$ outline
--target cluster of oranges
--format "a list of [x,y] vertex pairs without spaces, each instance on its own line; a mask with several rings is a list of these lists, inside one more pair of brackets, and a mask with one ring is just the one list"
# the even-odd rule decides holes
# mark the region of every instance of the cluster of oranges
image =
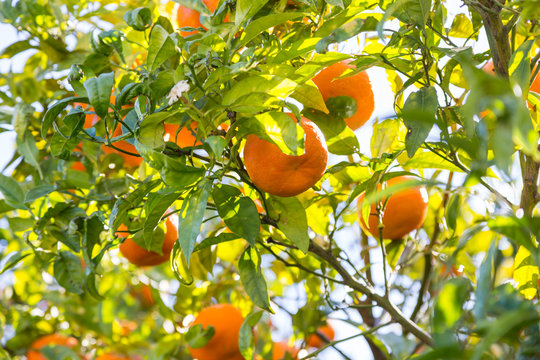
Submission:
[[[51,346],[59,346],[69,348],[74,348],[78,347],[79,343],[77,339],[73,337],[64,336],[59,334],[52,334],[41,337],[32,343],[30,350],[27,353],[27,360],[46,360],[45,356],[41,352],[40,350],[46,347]],[[112,353],[106,353],[97,357],[95,360],[130,360],[129,357]],[[81,359],[86,359],[86,357],[81,357]]]
[[[238,341],[241,326],[244,320],[240,311],[230,304],[217,304],[203,309],[196,317],[191,326],[198,325],[202,325],[203,329],[212,326],[214,329],[214,334],[210,340],[203,346],[199,348],[189,348],[189,352],[195,358],[199,360],[213,360],[217,359],[240,360],[244,359],[240,352]],[[306,340],[306,347],[319,348],[324,346],[327,341],[333,341],[335,334],[333,329],[330,325],[326,325],[319,328],[316,334],[309,336]],[[272,360],[280,360],[286,358],[287,353],[292,359],[297,359],[299,351],[296,347],[292,346],[287,342],[275,342],[272,347]],[[322,334],[324,338],[318,335]]]
[[[239,341],[240,329],[244,321],[242,314],[237,308],[229,304],[218,304],[207,307],[200,311],[190,326],[201,325],[204,330],[211,326],[214,330],[214,334],[204,346],[197,348],[188,347],[188,351],[196,360],[214,360],[218,359],[237,360],[244,360],[239,348]],[[46,360],[40,350],[47,346],[60,346],[75,349],[79,344],[76,338],[56,334],[50,334],[42,337],[33,342],[27,354],[28,360]],[[306,347],[321,348],[329,341],[333,340],[335,336],[333,328],[329,324],[319,327],[316,333],[309,336],[306,340]],[[272,347],[272,360],[283,360],[287,355],[296,360],[300,350],[286,342],[275,342]],[[127,356],[110,353],[99,355],[95,360],[131,360]]]

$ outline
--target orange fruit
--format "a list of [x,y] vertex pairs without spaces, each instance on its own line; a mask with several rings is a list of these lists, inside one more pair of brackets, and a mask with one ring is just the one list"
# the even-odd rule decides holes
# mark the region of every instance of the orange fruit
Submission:
[[356,113],[352,116],[344,120],[350,129],[356,130],[366,123],[370,118],[374,110],[374,96],[368,74],[364,71],[354,75],[343,78],[338,78],[348,69],[354,69],[354,66],[350,65],[347,60],[334,64],[322,70],[312,79],[319,89],[325,101],[331,98],[341,96],[348,96],[352,98],[356,101]]
[[86,167],[83,165],[81,161],[77,161],[73,163],[71,167],[73,170],[77,170],[78,171],[84,172],[86,171]]
[[299,156],[289,155],[283,153],[278,146],[260,138],[256,135],[251,134],[247,138],[244,150],[244,161],[246,169],[253,183],[260,189],[273,195],[284,197],[295,196],[307,190],[318,182],[326,170],[328,153],[324,137],[321,131],[312,121],[302,117],[300,122],[305,133],[304,154]]
[[[427,207],[428,199],[426,189],[422,186],[419,186],[398,191],[392,194],[386,199],[382,199],[381,202],[386,204],[382,221],[384,227],[382,231],[382,238],[396,240],[400,239],[410,232],[421,227],[427,214]],[[358,198],[358,210],[361,224],[363,228],[377,238],[379,237],[378,226],[377,203],[372,204],[369,217],[369,226],[365,224],[362,214],[362,205],[364,198],[364,193]],[[409,176],[399,176],[391,179],[386,182],[388,187],[407,181],[414,180],[414,178]],[[380,191],[380,183],[376,188]]]
[[238,343],[240,328],[244,320],[240,311],[230,304],[218,304],[203,309],[197,316],[191,326],[201,324],[205,330],[209,325],[213,327],[215,331],[213,336],[207,344],[200,348],[188,348],[189,351],[193,358],[200,360],[245,360],[240,352]]
[[[195,28],[202,27],[206,29],[200,22],[200,18],[201,14],[197,11],[179,4],[177,11],[177,15],[176,19],[178,27],[191,27]],[[204,5],[208,8],[209,11],[213,13],[216,9],[219,3],[219,0],[203,0]],[[192,31],[182,31],[180,32],[182,36],[186,36],[194,34],[199,31],[194,30]]]
[[540,94],[540,74],[539,72],[533,81],[529,90]]
[[126,238],[119,246],[120,251],[124,257],[128,258],[128,261],[137,266],[153,266],[158,265],[169,260],[172,249],[177,239],[178,235],[176,226],[167,217],[165,234],[162,249],[163,255],[156,252],[147,250],[143,248],[136,243],[125,233],[128,229],[125,225],[121,224],[118,228],[117,236]]
[[[95,114],[86,114],[85,118],[85,122],[82,128],[86,129],[90,128],[94,125],[99,121],[99,117]],[[80,106],[84,109],[88,111],[93,111],[93,107],[89,107],[89,105],[88,104],[78,103],[73,103],[73,107]]]
[[78,341],[73,337],[69,337],[57,334],[52,334],[41,337],[32,343],[31,348],[27,353],[27,360],[47,360],[41,353],[39,349],[43,348],[49,345],[53,346],[54,345],[62,346],[72,348],[78,346]]
[[[103,144],[102,148],[105,153],[109,154],[114,153],[120,155],[124,160],[124,164],[130,167],[136,167],[140,166],[143,160],[142,157],[128,154],[117,150],[114,148],[104,145]],[[135,146],[124,140],[113,143],[115,147],[121,150],[136,154],[138,153]],[[113,133],[112,137],[116,137],[122,135],[122,129],[120,123]]]
[[[164,140],[166,141],[175,142],[180,148],[186,147],[197,146],[202,145],[201,141],[196,139],[198,123],[196,121],[192,121],[190,125],[190,130],[185,126],[181,128],[179,124],[164,124]],[[216,128],[219,130],[223,130],[227,131],[229,129],[229,125],[227,123],[223,123]]]
[[[335,331],[329,324],[325,324],[327,325],[322,326],[317,329],[317,333],[310,335],[306,340],[306,345],[309,347],[320,348],[327,344],[326,340],[333,341],[335,337]],[[321,338],[318,333],[320,333],[325,336],[326,339]]]
[[126,356],[122,356],[111,353],[107,353],[99,356],[94,360],[130,360],[130,358]]
[[186,147],[202,145],[200,141],[196,139],[196,134],[198,123],[193,120],[190,125],[190,129],[184,127],[180,128],[180,125],[176,124],[164,124],[165,135],[164,136],[165,141],[169,141],[174,142],[181,148]]
[[280,360],[285,359],[286,354],[288,353],[293,359],[297,359],[298,354],[299,350],[294,347],[290,346],[287,342],[277,342],[279,343],[274,343],[272,360]]

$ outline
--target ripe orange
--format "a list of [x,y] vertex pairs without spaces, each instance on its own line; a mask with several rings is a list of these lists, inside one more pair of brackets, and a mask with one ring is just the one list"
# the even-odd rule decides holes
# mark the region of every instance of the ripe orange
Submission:
[[284,197],[295,196],[307,190],[318,182],[326,170],[328,153],[324,137],[319,128],[311,121],[302,117],[301,125],[305,133],[305,151],[303,155],[297,156],[284,154],[278,146],[260,138],[253,134],[248,136],[244,150],[244,160],[246,169],[253,183],[260,189],[273,195]]
[[[105,153],[109,154],[114,153],[120,155],[124,160],[124,164],[130,167],[136,167],[140,166],[143,160],[142,157],[137,156],[124,153],[113,148],[105,145],[103,145],[102,148]],[[115,147],[121,150],[137,154],[137,150],[135,146],[124,140],[113,143]],[[113,133],[112,137],[116,137],[122,135],[122,129],[120,123]]]
[[[175,142],[180,148],[186,147],[197,146],[202,145],[201,141],[196,139],[198,123],[196,121],[192,121],[190,125],[190,129],[184,126],[181,129],[179,124],[164,124],[164,140],[166,141]],[[227,131],[229,129],[229,125],[227,123],[223,123],[216,128],[219,130],[223,130]]]
[[78,171],[84,172],[86,171],[86,167],[83,165],[81,161],[77,161],[73,163],[71,167],[73,170],[77,170]]
[[200,141],[196,139],[196,134],[198,123],[192,120],[189,130],[187,127],[183,127],[179,130],[180,125],[176,124],[164,124],[165,133],[164,138],[167,141],[175,142],[180,148],[186,147],[202,145]]
[[374,110],[374,96],[368,74],[364,71],[354,75],[343,78],[338,78],[348,69],[353,69],[355,66],[349,65],[348,61],[343,61],[325,68],[312,79],[319,89],[325,101],[331,98],[341,96],[348,96],[352,98],[356,101],[356,114],[344,120],[351,130],[356,130],[367,122],[371,116]]
[[[410,232],[421,227],[427,214],[427,207],[428,199],[426,189],[422,186],[397,191],[386,199],[382,199],[382,203],[386,203],[382,220],[384,227],[382,233],[383,238],[387,239],[398,240]],[[369,220],[369,226],[366,225],[362,216],[362,203],[364,199],[364,193],[358,198],[358,210],[361,224],[363,228],[377,238],[379,237],[378,227],[377,202],[371,205]],[[414,178],[409,176],[399,176],[386,181],[388,186],[396,185],[402,182],[407,181],[414,180]],[[376,188],[380,191],[380,185]]]
[[[200,22],[200,16],[201,14],[197,11],[187,7],[179,5],[177,11],[177,19],[176,17],[178,27],[191,27],[195,28],[202,27],[206,29]],[[203,0],[204,6],[205,4],[210,12],[214,12],[218,6],[219,0]],[[198,32],[194,30],[192,31],[182,31],[180,32],[182,36],[186,36],[191,35]]]
[[130,360],[130,358],[126,356],[122,356],[113,354],[112,353],[108,353],[99,356],[94,360]]
[[539,72],[533,81],[529,90],[540,94],[540,74]]
[[47,360],[38,350],[45,347],[49,345],[55,345],[67,347],[71,348],[78,345],[78,341],[73,337],[69,337],[57,334],[52,334],[41,337],[32,343],[31,348],[27,353],[27,360]]
[[163,255],[153,251],[149,251],[143,248],[136,243],[125,233],[128,229],[125,225],[121,224],[118,228],[117,236],[127,238],[119,246],[120,251],[124,257],[125,257],[133,264],[137,266],[153,266],[158,265],[169,260],[171,251],[178,236],[177,227],[167,217],[165,235],[162,249]]
[[298,354],[299,350],[294,347],[290,346],[287,342],[277,342],[279,343],[274,343],[272,360],[280,360],[284,359],[286,354],[288,353],[293,359],[297,359]]
[[[94,125],[99,121],[99,117],[95,114],[86,114],[85,118],[85,122],[83,126],[84,130],[90,128]],[[89,104],[77,103],[73,103],[73,107],[80,106],[84,109],[89,111],[93,111],[93,108],[88,105]]]
[[200,348],[188,348],[191,355],[198,360],[216,360],[220,359],[227,360],[245,360],[240,352],[238,343],[240,328],[244,320],[240,311],[230,304],[218,304],[203,309],[197,316],[191,326],[200,324],[205,328],[209,326],[213,326],[215,331],[214,335],[206,345]]
[[[326,345],[326,341],[333,341],[335,337],[335,331],[329,324],[325,324],[327,325],[322,326],[317,329],[317,333],[311,335],[306,339],[306,345],[309,347],[320,348]],[[326,340],[324,339],[317,334],[320,333],[325,336]]]

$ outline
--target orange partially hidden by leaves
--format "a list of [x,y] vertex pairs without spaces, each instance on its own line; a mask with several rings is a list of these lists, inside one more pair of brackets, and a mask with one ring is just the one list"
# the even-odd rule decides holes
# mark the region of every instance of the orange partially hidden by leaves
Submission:
[[280,360],[285,359],[286,354],[289,354],[293,359],[297,359],[298,354],[299,350],[294,347],[290,346],[287,342],[279,342],[274,344],[273,349],[272,360]]
[[[86,114],[85,118],[85,122],[82,128],[86,129],[90,128],[94,125],[99,121],[99,117],[95,114]],[[93,108],[88,105],[89,104],[77,103],[73,103],[73,107],[80,106],[85,110],[89,111],[93,111]]]
[[86,171],[86,167],[83,165],[81,161],[77,161],[73,163],[71,167],[73,170],[77,170],[78,171],[84,172]]
[[244,357],[240,353],[238,341],[239,337],[240,329],[244,319],[240,311],[230,304],[218,304],[203,309],[197,316],[191,326],[201,324],[205,330],[209,325],[213,327],[215,331],[213,336],[207,344],[200,348],[188,348],[189,351],[193,358],[200,360],[216,360],[220,359],[235,360],[244,360]]
[[535,78],[532,84],[531,85],[529,90],[534,92],[540,94],[540,72]]
[[179,124],[164,124],[164,128],[165,132],[164,137],[165,141],[175,142],[180,148],[202,145],[200,141],[196,139],[196,134],[198,123],[193,120],[190,125],[190,129],[184,126],[181,129]]
[[356,101],[356,111],[353,116],[344,120],[350,129],[356,130],[366,123],[370,118],[374,110],[374,95],[368,74],[364,71],[354,75],[342,78],[338,78],[348,69],[354,69],[354,66],[349,65],[347,61],[344,61],[334,64],[322,70],[312,79],[319,89],[325,101],[331,98],[341,96],[348,96],[352,98]]
[[[386,203],[382,220],[384,227],[382,231],[382,238],[396,240],[400,239],[410,232],[421,227],[427,214],[427,210],[428,198],[426,189],[422,186],[418,186],[394,192],[386,199],[381,200],[382,204]],[[379,237],[377,208],[378,202],[371,205],[369,220],[369,226],[366,225],[362,216],[362,204],[364,200],[364,193],[358,198],[358,209],[361,225],[370,233],[377,238]],[[388,187],[407,181],[415,180],[409,176],[399,176],[386,181]],[[380,191],[380,183],[376,188]]]
[[[136,167],[140,166],[143,160],[140,156],[131,155],[123,152],[111,147],[104,145],[102,148],[105,153],[109,154],[114,153],[120,155],[124,160],[124,164],[130,167]],[[113,143],[114,146],[119,149],[133,154],[138,154],[136,147],[125,140],[121,140]],[[113,138],[122,135],[122,130],[121,125],[118,125],[113,134]]]
[[130,358],[126,356],[122,356],[110,353],[106,353],[108,354],[104,354],[97,357],[96,360],[130,360]]
[[302,117],[300,122],[305,133],[304,154],[297,156],[284,154],[278,146],[260,138],[256,135],[249,135],[244,148],[244,161],[246,169],[253,183],[260,189],[273,195],[284,197],[295,196],[307,190],[318,182],[326,170],[328,153],[324,137],[319,128],[311,121]]
[[[180,148],[186,147],[197,146],[202,145],[201,141],[196,139],[197,130],[198,124],[196,121],[192,121],[189,129],[185,126],[181,128],[179,124],[164,124],[164,140],[166,141],[175,142]],[[227,123],[223,123],[216,128],[219,130],[223,130],[227,131],[229,129],[229,125]]]
[[[195,28],[202,27],[206,29],[201,23],[200,20],[201,13],[188,7],[179,4],[177,11],[177,15],[176,19],[178,27],[191,27]],[[210,12],[214,12],[219,4],[219,0],[203,0],[204,5],[207,7]],[[194,34],[199,31],[194,30],[192,31],[182,31],[180,32],[182,36],[186,36]]]
[[124,224],[120,225],[117,230],[117,236],[122,237],[128,237],[119,246],[120,251],[124,257],[125,257],[133,264],[137,266],[153,266],[158,265],[169,260],[171,251],[178,236],[177,227],[167,218],[166,223],[166,227],[163,245],[162,248],[162,254],[152,251],[147,250],[140,246],[128,236],[126,232],[128,229]]
[[[306,345],[309,347],[320,348],[327,344],[326,340],[327,341],[333,341],[335,337],[335,331],[329,324],[322,326],[317,329],[317,333],[310,335],[306,340]],[[323,339],[319,334],[320,333],[327,339]]]
[[27,360],[46,360],[45,356],[38,350],[47,346],[62,346],[71,348],[76,347],[78,343],[77,339],[57,334],[50,334],[42,337],[33,342],[30,349],[27,354]]

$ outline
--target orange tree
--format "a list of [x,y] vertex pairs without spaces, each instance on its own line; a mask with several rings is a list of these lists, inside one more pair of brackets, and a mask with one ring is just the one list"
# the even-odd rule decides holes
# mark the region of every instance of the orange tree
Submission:
[[[198,0],[99,2],[27,0],[0,2],[2,29],[17,35],[1,53],[4,71],[0,79],[0,129],[15,138],[15,152],[0,176],[2,222],[0,244],[0,359],[92,359],[113,357],[135,359],[191,359],[192,355],[227,358],[438,359],[537,358],[540,345],[538,294],[538,251],[539,93],[530,87],[539,70],[539,11],[536,1],[466,0],[460,8],[439,0],[223,0],[216,4]],[[192,321],[214,306],[235,308],[207,321]],[[393,111],[388,118],[372,119],[374,102]],[[375,88],[388,79],[394,97],[381,98]],[[130,262],[119,244],[136,252],[139,260]],[[493,62],[494,73],[481,71],[488,60]],[[335,330],[330,337],[320,329],[328,323]],[[251,143],[248,162],[244,155],[246,140]],[[306,340],[315,335],[322,341],[315,345]],[[3,154],[12,154],[4,143]]]

